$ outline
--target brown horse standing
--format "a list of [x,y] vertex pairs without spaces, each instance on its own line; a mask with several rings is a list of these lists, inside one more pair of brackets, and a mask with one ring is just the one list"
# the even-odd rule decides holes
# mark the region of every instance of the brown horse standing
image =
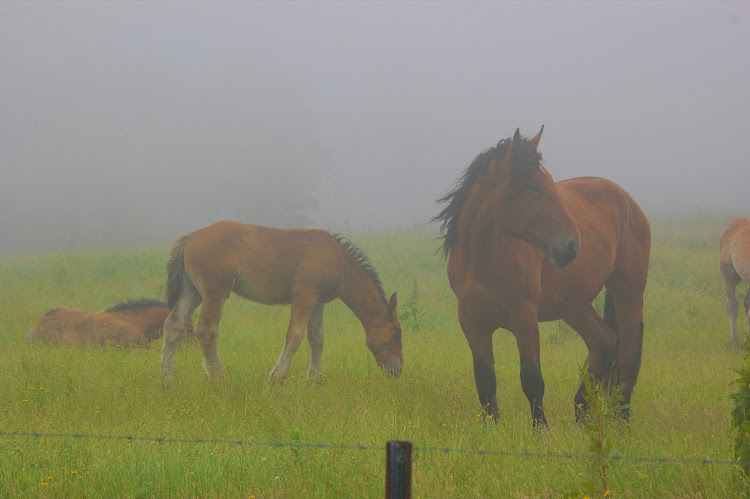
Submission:
[[[720,271],[722,275],[725,294],[727,298],[726,305],[727,314],[730,321],[730,342],[738,348],[740,344],[737,332],[737,325],[738,303],[736,296],[736,287],[742,280],[750,284],[750,219],[738,218],[729,223],[720,240]],[[748,330],[750,336],[750,287],[744,300],[744,305],[747,318]]]
[[[434,220],[442,223],[449,281],[458,301],[459,321],[472,352],[475,377],[480,403],[490,417],[498,418],[492,334],[499,327],[507,329],[515,336],[520,357],[520,377],[523,390],[529,402],[534,426],[547,425],[543,407],[544,383],[541,370],[538,321],[562,319],[582,337],[589,351],[588,370],[594,379],[623,384],[623,405],[628,404],[639,372],[642,344],[642,298],[646,284],[650,246],[650,228],[646,216],[629,195],[616,184],[601,178],[578,178],[556,183],[540,163],[541,156],[537,148],[542,132],[528,141],[516,130],[513,139],[501,140],[497,146],[479,155],[465,172],[454,190],[440,200],[448,204]],[[591,304],[606,284],[604,320],[597,314]],[[577,408],[586,409],[582,383],[574,399]],[[626,419],[630,411],[623,406],[621,414]]]
[[168,264],[166,296],[172,310],[164,325],[164,342],[162,360],[162,376],[167,381],[172,379],[175,352],[190,317],[202,301],[202,306],[197,332],[204,354],[204,367],[211,376],[223,376],[217,349],[218,329],[224,303],[232,291],[245,298],[263,304],[291,304],[290,320],[282,353],[270,374],[271,380],[281,380],[286,376],[293,356],[300,344],[307,328],[310,349],[309,376],[313,377],[322,372],[321,359],[324,337],[323,316],[324,304],[340,297],[360,320],[365,330],[367,344],[378,364],[390,374],[399,375],[403,363],[400,325],[397,314],[397,301],[395,292],[387,301],[379,278],[367,257],[343,237],[315,229],[279,229],[222,221],[177,239]]
[[[49,311],[41,318],[37,325],[27,333],[27,340],[39,340],[72,345],[113,343],[123,346],[134,344],[145,344],[162,336],[162,327],[169,312],[167,305],[159,300],[144,298],[124,302],[100,312],[94,312],[64,307],[56,308]],[[187,325],[192,330],[192,323]]]

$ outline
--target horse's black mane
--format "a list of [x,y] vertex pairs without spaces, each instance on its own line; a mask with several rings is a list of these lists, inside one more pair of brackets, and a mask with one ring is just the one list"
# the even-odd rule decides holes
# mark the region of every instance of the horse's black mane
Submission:
[[141,308],[156,307],[167,308],[167,305],[163,302],[157,299],[151,298],[137,298],[135,299],[129,299],[105,309],[105,312],[109,312],[131,310]]
[[[440,229],[443,233],[441,237],[443,241],[443,250],[448,256],[458,239],[458,219],[464,204],[478,176],[487,169],[494,159],[504,159],[512,142],[512,138],[507,138],[499,141],[497,145],[479,154],[461,176],[451,191],[436,201],[440,203],[448,203],[438,215],[432,218],[430,222],[441,222]],[[528,146],[528,140],[523,138],[521,150],[519,154],[523,161],[541,161],[541,153]]]
[[340,245],[356,260],[368,276],[375,285],[384,303],[387,303],[386,297],[382,285],[380,278],[366,254],[352,243],[346,236],[336,233],[331,233],[331,234],[337,242]]

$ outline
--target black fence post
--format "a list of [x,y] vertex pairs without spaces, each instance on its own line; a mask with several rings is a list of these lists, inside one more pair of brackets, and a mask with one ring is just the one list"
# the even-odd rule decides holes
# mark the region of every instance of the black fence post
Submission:
[[412,464],[412,443],[405,441],[388,441],[386,445],[386,484],[385,495],[386,499],[411,499]]

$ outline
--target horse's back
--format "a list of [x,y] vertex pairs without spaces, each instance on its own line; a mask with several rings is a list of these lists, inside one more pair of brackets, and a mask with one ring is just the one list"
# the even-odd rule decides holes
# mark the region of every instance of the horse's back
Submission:
[[326,231],[317,229],[284,229],[245,224],[237,222],[222,221],[194,232],[185,246],[183,258],[186,272],[194,285],[203,291],[233,291],[244,297],[260,303],[287,303],[291,301],[294,286],[299,284],[300,275],[316,275],[335,264],[338,245],[332,235]]
[[744,280],[750,282],[750,219],[739,218],[732,221],[725,230],[720,240],[720,265],[723,272],[729,272],[734,271]]
[[650,251],[651,239],[650,225],[647,216],[627,191],[614,182],[607,179],[596,177],[581,177],[558,182],[557,185],[566,208],[581,232],[583,247],[585,238],[594,234],[605,238],[618,250],[627,250],[619,246],[623,244],[628,245],[635,244],[645,250],[645,259]]
[[624,189],[612,181],[597,177],[579,177],[556,183],[565,207],[579,231],[581,243],[578,255],[567,268],[562,269],[549,263],[545,264],[545,276],[558,276],[546,286],[557,288],[563,285],[559,281],[564,278],[572,289],[589,290],[582,293],[588,299],[589,294],[595,296],[618,267],[629,267],[626,271],[638,274],[645,281],[651,244],[650,225],[644,212]]
[[646,215],[626,190],[613,181],[598,177],[578,177],[557,182],[556,185],[565,203],[566,208],[573,211],[572,215],[578,218],[577,222],[582,222],[584,218],[605,220],[609,226],[615,221],[623,220],[640,225],[634,227],[642,230],[649,229]]

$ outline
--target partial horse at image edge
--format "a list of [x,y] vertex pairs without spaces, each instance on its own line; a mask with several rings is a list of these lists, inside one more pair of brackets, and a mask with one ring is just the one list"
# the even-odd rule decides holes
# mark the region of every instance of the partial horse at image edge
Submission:
[[[730,342],[735,347],[740,347],[740,342],[737,331],[738,301],[736,295],[736,288],[743,280],[750,285],[750,219],[744,218],[737,218],[730,222],[721,236],[719,245],[720,255],[719,267],[722,277],[724,290],[726,297],[726,310],[730,323]],[[744,301],[744,305],[747,321],[747,335],[750,336],[750,286]]]
[[[592,377],[610,387],[613,383],[622,386],[621,416],[628,419],[630,399],[640,370],[643,335],[642,311],[651,243],[650,225],[643,211],[623,189],[610,181],[590,176],[555,183],[541,163],[541,155],[537,150],[542,130],[533,139],[524,139],[518,129],[512,138],[503,139],[494,147],[478,155],[459,180],[454,189],[438,201],[447,205],[433,220],[441,223],[450,285],[458,300],[459,321],[472,353],[477,390],[482,408],[496,422],[499,415],[492,335],[497,328],[507,329],[515,336],[519,352],[521,384],[530,406],[534,427],[548,425],[543,406],[544,384],[541,370],[538,322],[562,319],[580,334],[588,349],[587,370]],[[573,397],[577,419],[587,410],[584,382]],[[604,319],[597,314],[591,303],[606,285]]]
[[387,300],[379,277],[365,254],[344,237],[317,229],[284,229],[222,221],[183,236],[175,242],[167,267],[166,301],[171,309],[164,326],[164,343],[162,353],[162,377],[166,382],[172,380],[175,351],[184,333],[186,323],[198,306],[202,304],[196,335],[203,349],[205,370],[214,378],[224,375],[217,348],[219,325],[225,301],[232,292],[252,301],[266,305],[291,304],[290,317],[285,343],[280,356],[270,375],[272,381],[282,381],[287,374],[293,357],[307,332],[310,354],[308,376],[312,378],[322,373],[321,357],[324,339],[323,312],[326,303],[339,298],[352,310],[365,329],[367,345],[379,366],[389,374],[398,375],[403,365],[400,324],[398,318],[396,293]]
[[67,345],[76,345],[97,344],[101,345],[112,344],[123,346],[136,345],[145,345],[162,336],[164,321],[169,313],[169,309],[165,303],[151,298],[129,299],[99,312],[61,307],[49,310],[26,335],[27,342],[36,340]]

